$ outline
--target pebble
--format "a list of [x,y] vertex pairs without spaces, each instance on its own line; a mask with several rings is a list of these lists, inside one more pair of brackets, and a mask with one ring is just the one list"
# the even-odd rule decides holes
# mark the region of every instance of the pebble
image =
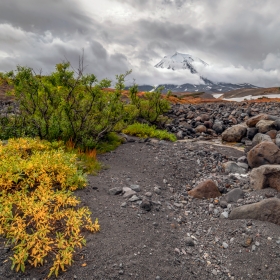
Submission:
[[225,211],[221,213],[220,218],[225,219],[227,219],[229,215],[228,212]]
[[217,270],[215,269],[213,269],[212,272],[213,275],[217,276],[218,274]]
[[184,239],[186,246],[195,246],[195,243],[192,237],[185,237]]
[[152,197],[152,192],[147,192],[146,191],[145,196],[150,197]]
[[245,239],[242,244],[243,247],[249,247],[251,244],[253,240],[253,238],[249,236],[245,236]]
[[230,246],[225,242],[224,241],[222,245],[224,249],[226,249]]
[[121,205],[121,207],[125,208],[127,205],[126,201],[125,203],[124,201]]
[[157,187],[154,187],[154,192],[159,195],[161,194],[161,190]]
[[140,200],[140,199],[137,195],[133,195],[129,200],[130,202],[134,202]]
[[130,187],[133,191],[138,192],[142,191],[141,190],[140,186],[138,185],[130,185]]

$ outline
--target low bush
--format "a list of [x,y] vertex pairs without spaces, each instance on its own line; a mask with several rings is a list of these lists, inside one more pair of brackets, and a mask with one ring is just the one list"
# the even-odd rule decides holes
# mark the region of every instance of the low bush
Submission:
[[163,89],[163,87],[161,87],[157,89],[152,92],[146,92],[143,96],[139,97],[138,94],[138,89],[137,85],[133,85],[130,89],[130,93],[131,103],[136,106],[139,112],[139,117],[144,119],[153,124],[157,122],[159,117],[170,109],[170,104],[166,99],[162,98],[162,94],[161,93]]
[[79,201],[72,193],[75,189],[86,187],[86,178],[76,165],[77,155],[65,152],[61,146],[61,142],[52,143],[31,139],[10,139],[7,144],[0,143],[0,235],[5,236],[13,246],[12,267],[19,271],[25,271],[26,265],[37,266],[43,265],[46,259],[50,262],[53,255],[53,264],[50,269],[49,276],[53,274],[57,276],[60,270],[64,271],[67,266],[72,264],[72,260],[75,249],[86,244],[82,232],[83,228],[93,232],[99,231],[98,219],[92,223],[88,207],[78,208]]
[[166,140],[173,141],[173,142],[177,140],[175,135],[164,130],[155,129],[157,128],[154,126],[150,126],[147,124],[135,123],[131,125],[130,125],[125,129],[123,131],[124,133],[142,138],[149,138],[147,137],[153,138],[157,138],[162,140]]

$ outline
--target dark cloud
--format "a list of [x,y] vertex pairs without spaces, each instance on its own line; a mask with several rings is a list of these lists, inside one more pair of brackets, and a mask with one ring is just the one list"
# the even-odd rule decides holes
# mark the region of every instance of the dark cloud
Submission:
[[15,0],[0,0],[0,71],[12,70],[18,64],[25,65],[51,72],[54,68],[54,64],[66,59],[77,65],[78,59],[84,49],[87,71],[91,71],[99,77],[112,77],[116,74],[123,73],[129,69],[133,69],[132,76],[142,83],[159,83],[160,79],[181,83],[198,78],[182,74],[176,75],[170,72],[160,72],[152,67],[165,55],[170,55],[176,51],[193,54],[210,64],[210,68],[201,70],[214,80],[241,81],[256,83],[260,85],[275,85],[280,82],[280,45],[280,35],[278,31],[280,24],[280,6],[273,0],[249,0],[245,1],[227,0],[157,0],[153,1],[143,0],[97,0],[93,2],[84,0],[52,0],[43,2],[34,0],[19,1]]
[[94,25],[99,25],[95,21],[84,14],[79,7],[78,1],[70,0],[58,0],[60,1],[52,0],[44,1],[28,0],[23,1],[11,0],[1,0],[0,7],[0,23],[6,23],[30,32],[41,33],[48,31],[57,36],[68,36],[72,33],[78,32],[82,34],[87,34],[89,31]]

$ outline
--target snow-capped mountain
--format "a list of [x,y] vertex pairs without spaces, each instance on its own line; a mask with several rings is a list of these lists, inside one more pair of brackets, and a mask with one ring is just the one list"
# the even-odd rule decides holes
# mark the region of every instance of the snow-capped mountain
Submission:
[[189,54],[185,54],[177,52],[176,53],[170,56],[165,56],[160,62],[155,65],[156,68],[163,68],[175,70],[184,69],[189,69],[191,73],[196,74],[194,73],[198,73],[193,64],[198,63],[204,66],[207,66],[208,64],[199,58],[193,56]]
[[215,83],[205,77],[202,77],[195,67],[195,66],[199,65],[208,66],[208,64],[199,58],[196,57],[189,54],[185,54],[177,52],[170,56],[166,56],[158,63],[153,67],[160,68],[169,69],[174,71],[184,69],[189,70],[192,74],[196,74],[200,75],[202,82],[201,84],[195,84],[185,83],[180,85],[170,84],[163,84],[153,87],[149,85],[139,86],[139,91],[151,91],[155,88],[163,86],[164,88],[163,92],[166,93],[169,89],[173,92],[197,92],[218,93],[222,93],[227,92],[232,90],[248,88],[260,88],[248,83],[241,84],[237,84],[227,83],[221,82]]

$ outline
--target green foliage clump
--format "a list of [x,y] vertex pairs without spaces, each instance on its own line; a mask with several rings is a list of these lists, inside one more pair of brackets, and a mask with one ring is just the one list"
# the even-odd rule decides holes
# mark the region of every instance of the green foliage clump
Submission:
[[35,267],[44,265],[45,260],[54,261],[48,276],[53,274],[57,276],[60,270],[64,271],[66,267],[72,264],[75,249],[86,244],[82,232],[83,228],[92,232],[100,231],[98,221],[92,222],[90,217],[91,213],[87,207],[78,208],[79,201],[72,193],[75,189],[86,187],[86,178],[76,166],[76,154],[64,152],[59,143],[52,144],[45,141],[30,139],[10,139],[7,144],[0,143],[0,158],[1,162],[0,171],[0,235],[6,237],[13,246],[12,267],[23,272],[28,264]]
[[150,126],[147,124],[135,123],[131,125],[130,125],[125,129],[123,131],[124,133],[142,138],[149,138],[147,137],[153,138],[157,138],[163,140],[168,140],[173,142],[177,140],[175,135],[164,130],[155,129],[157,128],[154,126]]
[[130,89],[130,93],[131,103],[136,106],[136,107],[139,111],[139,117],[144,119],[151,123],[156,123],[161,115],[166,112],[170,109],[170,104],[166,99],[162,98],[162,94],[163,87],[156,89],[152,92],[146,92],[143,97],[139,97],[137,93],[138,93],[138,89],[137,85],[133,85]]
[[126,120],[130,119],[129,110],[126,110],[125,105],[121,100],[121,91],[124,87],[123,83],[125,76],[130,73],[117,76],[116,90],[112,92],[105,91],[104,89],[110,87],[111,83],[109,80],[105,79],[99,82],[93,74],[84,75],[80,70],[75,78],[74,72],[69,70],[71,64],[67,63],[61,63],[56,66],[56,71],[48,76],[35,75],[30,68],[18,66],[17,71],[11,72],[7,74],[14,88],[13,92],[20,107],[20,115],[13,116],[7,119],[2,119],[1,123],[0,136],[3,138],[27,136],[38,136],[49,141],[60,139],[66,142],[70,139],[78,146],[85,148],[94,148],[110,132],[124,127],[120,124]]

